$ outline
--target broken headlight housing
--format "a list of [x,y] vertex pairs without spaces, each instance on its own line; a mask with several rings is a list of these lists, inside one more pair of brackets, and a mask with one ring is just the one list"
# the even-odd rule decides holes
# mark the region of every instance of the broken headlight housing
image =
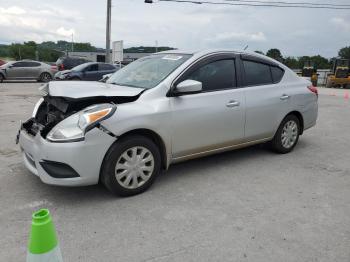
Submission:
[[100,104],[96,105],[90,106],[81,111],[74,114],[63,120],[56,125],[48,134],[46,139],[52,142],[71,142],[80,141],[84,139],[85,133],[94,127],[100,122],[108,118],[113,115],[116,109],[116,106],[112,104]]

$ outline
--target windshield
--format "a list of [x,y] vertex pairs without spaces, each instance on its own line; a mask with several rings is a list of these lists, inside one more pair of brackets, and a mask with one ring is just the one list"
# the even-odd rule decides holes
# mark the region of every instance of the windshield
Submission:
[[191,55],[185,54],[155,54],[137,60],[113,74],[107,82],[107,83],[127,86],[150,89],[156,86],[171,73],[182,64],[189,59]]

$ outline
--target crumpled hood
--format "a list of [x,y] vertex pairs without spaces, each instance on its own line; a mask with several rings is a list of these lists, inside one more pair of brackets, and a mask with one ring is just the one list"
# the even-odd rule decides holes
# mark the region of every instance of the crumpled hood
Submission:
[[99,97],[103,96],[108,97],[131,97],[139,95],[144,89],[117,85],[100,82],[84,81],[74,81],[66,82],[56,81],[52,81],[38,89],[45,94],[56,97],[64,97],[76,99],[80,98],[95,97]]

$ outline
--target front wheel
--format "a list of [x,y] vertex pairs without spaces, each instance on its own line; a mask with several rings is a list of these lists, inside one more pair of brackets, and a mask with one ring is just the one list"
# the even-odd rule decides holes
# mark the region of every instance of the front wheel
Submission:
[[143,136],[135,135],[133,136],[125,137],[111,146],[107,153],[103,162],[101,176],[101,181],[111,192],[120,196],[129,196],[138,194],[143,192],[151,186],[161,169],[161,159],[158,147],[153,141]]
[[271,146],[272,148],[275,152],[284,154],[292,151],[296,145],[298,141],[300,132],[300,123],[298,118],[294,115],[288,115],[282,122],[279,127],[272,141],[271,142]]

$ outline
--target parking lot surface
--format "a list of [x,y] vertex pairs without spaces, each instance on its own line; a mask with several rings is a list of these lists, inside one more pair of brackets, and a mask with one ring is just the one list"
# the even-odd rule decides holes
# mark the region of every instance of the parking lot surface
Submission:
[[320,89],[319,104],[319,118],[317,126],[305,132],[294,151],[286,155],[273,154],[261,145],[173,165],[168,172],[159,177],[150,190],[138,196],[127,198],[119,198],[111,195],[101,186],[94,186],[78,188],[64,188],[45,185],[23,166],[19,147],[13,143],[20,121],[30,117],[34,104],[39,98],[38,88],[40,83],[0,83],[0,220],[1,226],[0,261],[24,261],[32,211],[46,207],[50,209],[56,226],[64,261],[279,261],[316,261],[339,261],[349,262],[350,255],[350,101],[345,90]]

